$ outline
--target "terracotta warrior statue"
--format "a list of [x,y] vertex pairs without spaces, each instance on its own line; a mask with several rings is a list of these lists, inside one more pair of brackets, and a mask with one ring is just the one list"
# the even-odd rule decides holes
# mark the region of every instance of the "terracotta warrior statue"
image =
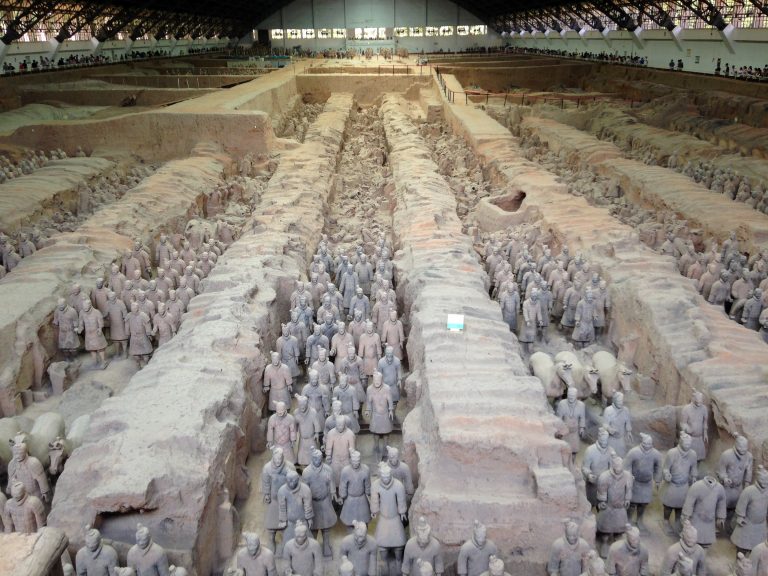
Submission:
[[424,517],[420,517],[414,529],[415,535],[410,538],[406,543],[403,555],[403,562],[401,571],[404,576],[409,576],[417,573],[416,567],[418,562],[427,562],[432,566],[435,576],[442,576],[444,569],[443,551],[440,543],[435,537],[431,535],[431,528]]
[[340,477],[342,469],[350,462],[350,452],[355,450],[355,435],[352,430],[347,427],[345,416],[339,415],[336,419],[335,427],[327,434],[325,441],[325,450],[326,458],[332,469],[334,477],[334,483],[337,487],[340,482]]
[[293,413],[293,417],[296,424],[296,433],[299,445],[297,453],[296,463],[300,466],[306,466],[310,464],[312,449],[321,446],[320,439],[320,435],[322,431],[315,409],[309,405],[309,399],[305,396],[296,394],[297,406]]
[[359,419],[359,415],[360,403],[357,390],[351,387],[345,374],[340,374],[338,380],[338,386],[334,388],[332,396],[333,400],[341,403],[341,407],[340,414],[346,416],[347,426],[356,434],[360,432]]
[[288,324],[283,324],[281,328],[281,336],[277,339],[275,348],[280,357],[280,362],[289,367],[292,379],[292,385],[296,384],[301,373],[300,363],[301,351],[300,345],[298,339],[290,333],[290,329]]
[[680,429],[688,434],[691,438],[691,446],[695,452],[697,457],[697,462],[706,458],[706,454],[708,442],[708,411],[704,402],[704,398],[702,393],[698,391],[694,391],[691,402],[682,408],[680,420]]
[[107,362],[105,353],[107,345],[107,341],[103,334],[104,322],[104,318],[101,312],[92,306],[90,300],[85,300],[82,306],[76,331],[79,334],[85,331],[85,349],[91,353],[93,360],[93,366],[100,366],[101,370],[107,367]]
[[125,330],[129,337],[129,352],[136,360],[140,368],[146,365],[153,350],[153,348],[150,338],[152,331],[150,323],[150,318],[143,312],[139,311],[139,304],[136,302],[131,302],[131,311],[127,314],[125,322]]
[[117,298],[116,293],[110,290],[108,297],[106,317],[109,325],[109,331],[110,341],[116,344],[115,355],[117,357],[127,358],[128,352],[128,341],[129,335],[125,328],[126,328],[127,309],[123,301]]
[[323,576],[323,564],[320,544],[313,538],[309,534],[309,529],[305,523],[298,521],[295,526],[294,531],[295,537],[287,542],[284,548],[283,558],[287,561],[288,567],[286,574],[293,576]]
[[363,359],[364,367],[364,375],[363,388],[367,387],[367,380],[374,375],[381,357],[381,340],[379,334],[374,331],[374,324],[369,320],[366,324],[366,331],[361,335],[359,340],[358,355]]
[[725,488],[727,512],[726,527],[730,526],[737,503],[742,490],[752,482],[753,470],[753,457],[748,448],[748,441],[744,436],[738,435],[733,448],[724,451],[720,456],[717,471],[717,478]]
[[59,298],[52,322],[58,329],[58,348],[65,356],[68,361],[73,360],[80,346],[80,340],[77,334],[77,329],[79,325],[79,317],[78,313],[73,307],[69,306],[64,298]]
[[613,395],[612,404],[606,407],[603,414],[604,425],[609,433],[609,445],[619,456],[623,457],[626,453],[626,441],[632,442],[631,416],[628,409],[624,405],[624,394],[621,392],[617,392]]
[[724,530],[726,515],[726,499],[724,487],[712,476],[707,476],[693,483],[687,492],[682,511],[682,521],[689,520],[697,530],[698,534],[697,543],[706,548],[715,542],[717,529]]
[[312,504],[314,515],[312,522],[312,528],[315,532],[315,537],[318,538],[321,531],[323,535],[323,555],[328,558],[333,556],[330,539],[330,532],[337,522],[337,516],[332,503],[336,498],[336,486],[330,466],[323,461],[323,453],[317,449],[312,449],[311,464],[305,468],[302,474],[302,480],[309,487],[312,499]]
[[354,449],[350,454],[350,463],[343,468],[340,476],[339,491],[339,498],[343,503],[340,515],[341,521],[349,528],[356,527],[356,522],[363,523],[368,523],[371,518],[369,501],[371,490],[371,474],[368,466],[361,463],[361,454]]
[[382,559],[387,567],[387,576],[395,576],[400,573],[403,559],[403,550],[406,543],[404,523],[407,519],[407,506],[405,490],[401,482],[393,477],[391,469],[385,462],[379,466],[379,478],[373,482],[371,490],[371,514],[373,518],[377,518],[377,523],[375,537]]
[[641,531],[645,530],[643,519],[646,507],[652,502],[654,485],[658,489],[662,480],[662,457],[660,452],[654,448],[652,436],[641,432],[640,437],[641,443],[630,450],[624,460],[624,468],[631,473],[634,479],[630,508],[630,515],[634,510],[636,525]]
[[28,448],[23,436],[19,436],[11,440],[12,458],[8,464],[7,469],[8,481],[6,489],[6,494],[11,494],[12,487],[15,482],[21,482],[25,489],[26,493],[39,499],[45,503],[49,503],[51,496],[50,487],[46,473],[40,461],[35,457],[28,454]]
[[672,524],[671,514],[676,511],[676,520],[679,525],[683,507],[689,487],[695,480],[698,474],[697,457],[691,446],[691,438],[686,432],[680,432],[678,444],[666,453],[663,463],[662,473],[664,482],[662,488],[662,502],[664,509],[664,518],[667,522],[670,533],[678,534],[679,528]]
[[372,385],[368,387],[365,411],[365,416],[370,422],[369,429],[375,436],[374,454],[380,456],[382,453],[382,445],[386,443],[388,435],[392,432],[393,428],[394,412],[394,405],[391,392],[388,387],[383,384],[383,377],[380,371],[373,374],[373,381]]
[[157,544],[153,542],[149,530],[145,527],[139,524],[137,528],[136,537],[136,544],[129,549],[127,556],[126,567],[133,568],[136,572],[137,576],[170,576],[169,563],[165,550]]
[[75,563],[78,576],[112,576],[114,571],[118,566],[118,557],[117,553],[113,547],[103,542],[100,532],[95,529],[88,529],[85,536],[85,546],[79,549],[76,555]]
[[611,457],[614,453],[608,444],[609,435],[607,428],[601,427],[598,431],[596,442],[588,447],[584,455],[582,463],[582,473],[586,486],[586,495],[589,502],[595,507],[597,507],[597,484],[600,474],[609,469]]
[[374,538],[368,534],[368,528],[366,523],[361,521],[354,521],[352,527],[353,532],[345,536],[341,543],[339,551],[341,556],[347,558],[352,564],[354,568],[354,576],[376,576],[377,572],[377,559],[378,547]]
[[609,576],[649,576],[649,551],[641,542],[639,529],[628,524],[625,528],[624,538],[612,544],[607,555],[606,572]]
[[[740,495],[735,510],[735,527],[731,536],[731,542],[741,551],[748,553],[755,549],[759,545],[765,542],[768,537],[768,532],[766,528],[766,518],[768,514],[768,472],[760,465],[757,470],[755,483],[745,488]],[[768,570],[768,563],[764,566]]]
[[568,442],[571,452],[571,465],[575,464],[575,458],[580,448],[581,439],[584,437],[586,425],[586,411],[584,402],[578,399],[578,391],[575,387],[569,386],[567,393],[567,398],[559,401],[556,410],[556,414],[565,424],[568,428],[568,434],[564,439]]
[[294,465],[286,461],[282,449],[276,447],[272,452],[272,459],[264,465],[262,470],[261,485],[261,492],[263,495],[263,500],[267,507],[264,524],[264,528],[268,530],[272,550],[276,552],[276,533],[280,529],[278,495],[279,490],[286,482],[288,471],[295,471]]
[[245,546],[238,551],[236,556],[237,568],[243,571],[244,576],[277,576],[275,562],[275,558],[273,552],[267,548],[262,546],[258,534],[251,532],[244,532]]
[[597,495],[598,502],[597,531],[602,537],[604,551],[610,539],[625,531],[628,520],[627,511],[631,502],[632,494],[633,476],[623,468],[623,459],[617,455],[612,456],[609,470],[602,472],[598,478]]
[[547,568],[547,573],[551,576],[579,576],[584,572],[585,568],[584,560],[587,553],[591,548],[587,542],[579,536],[579,527],[577,523],[569,520],[565,523],[563,536],[558,538],[553,544]]
[[298,521],[304,522],[311,529],[314,517],[314,510],[312,504],[312,495],[308,486],[302,482],[301,478],[295,470],[289,470],[286,476],[286,482],[278,491],[278,529],[283,530],[283,542],[287,542],[294,538],[294,529]]
[[265,367],[263,379],[263,390],[264,394],[269,394],[268,407],[269,411],[276,411],[276,402],[282,402],[287,406],[291,404],[292,384],[293,379],[289,367],[280,362],[280,355],[276,352],[271,352],[271,363]]
[[460,547],[456,568],[458,576],[479,576],[488,570],[490,557],[498,555],[498,549],[494,542],[487,539],[487,534],[486,527],[475,519],[473,527],[473,536]]
[[275,413],[269,417],[267,425],[267,446],[269,449],[276,448],[282,449],[285,459],[290,463],[295,464],[295,458],[294,449],[297,439],[297,428],[294,416],[288,413],[286,404],[281,401],[275,402]]
[[689,522],[684,522],[682,528],[679,541],[668,548],[663,559],[659,574],[661,576],[672,576],[677,574],[678,565],[682,559],[689,559],[691,564],[689,572],[690,576],[706,576],[705,550],[697,543],[698,537],[696,528]]
[[5,527],[5,533],[15,532],[29,534],[35,533],[46,525],[46,516],[45,507],[41,500],[28,492],[22,482],[16,481],[11,484],[10,493],[11,497],[5,504],[4,522],[8,523]]
[[394,354],[394,350],[392,346],[386,346],[384,357],[379,360],[377,367],[378,372],[382,374],[383,383],[389,389],[393,404],[393,411],[396,410],[401,394],[401,390],[403,383],[403,374],[401,360]]

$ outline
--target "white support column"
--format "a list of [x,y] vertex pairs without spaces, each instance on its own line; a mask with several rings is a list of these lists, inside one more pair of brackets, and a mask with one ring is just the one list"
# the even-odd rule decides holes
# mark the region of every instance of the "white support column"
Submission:
[[724,30],[720,31],[720,34],[722,38],[724,43],[731,54],[736,54],[735,45],[734,34],[735,28],[732,24],[728,24]]

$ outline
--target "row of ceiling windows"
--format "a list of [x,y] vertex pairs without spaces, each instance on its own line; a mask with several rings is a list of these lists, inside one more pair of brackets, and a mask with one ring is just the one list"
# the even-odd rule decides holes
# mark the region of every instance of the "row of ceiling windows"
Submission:
[[393,28],[379,27],[353,28],[290,29],[270,29],[270,36],[273,40],[290,39],[344,39],[367,40],[390,39],[394,37],[444,37],[456,35],[461,36],[478,36],[487,34],[487,25],[460,25],[459,26],[419,27],[397,27]]

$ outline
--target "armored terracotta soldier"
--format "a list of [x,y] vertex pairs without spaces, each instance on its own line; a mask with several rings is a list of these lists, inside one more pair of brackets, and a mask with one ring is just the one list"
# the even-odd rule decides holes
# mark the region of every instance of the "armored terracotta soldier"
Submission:
[[611,456],[614,454],[608,443],[609,436],[607,428],[601,427],[598,431],[596,442],[588,447],[585,453],[582,463],[582,473],[586,486],[586,495],[589,502],[596,507],[598,502],[597,497],[597,485],[598,479],[601,473],[609,469]]
[[355,294],[350,301],[349,314],[354,317],[355,311],[359,310],[361,313],[362,320],[367,320],[370,318],[371,310],[371,306],[369,298],[365,295],[362,287],[358,287]]
[[366,326],[368,319],[364,317],[362,310],[355,310],[353,314],[353,318],[347,327],[347,330],[353,337],[356,350],[359,345],[360,338],[366,331]]
[[560,418],[568,428],[568,434],[564,439],[568,442],[571,452],[571,464],[575,464],[575,458],[580,448],[580,440],[584,437],[586,425],[586,411],[584,402],[578,400],[578,390],[572,386],[567,389],[567,398],[559,401],[556,408],[556,416]]
[[302,395],[307,397],[309,404],[315,411],[315,417],[322,434],[326,417],[330,414],[331,408],[331,398],[330,391],[327,386],[320,384],[319,375],[315,370],[309,370],[309,383],[304,386],[302,390]]
[[276,402],[283,402],[286,406],[290,405],[292,390],[292,378],[290,370],[286,365],[280,362],[280,355],[276,352],[271,352],[271,363],[265,367],[263,379],[263,393],[269,394],[268,407],[269,411],[276,411]]
[[271,449],[276,447],[282,449],[284,458],[290,463],[294,465],[295,461],[294,447],[297,439],[297,428],[295,420],[293,416],[287,412],[287,407],[284,401],[277,401],[275,404],[275,413],[269,417],[267,425],[267,447]]
[[394,350],[392,346],[387,346],[384,357],[379,360],[377,368],[378,372],[382,374],[382,378],[385,385],[389,388],[393,403],[393,410],[395,410],[400,399],[400,391],[402,387],[403,377],[402,365],[400,359],[394,354]]
[[98,278],[96,281],[96,287],[91,292],[91,300],[92,306],[98,310],[102,315],[102,317],[106,317],[109,289],[105,287],[103,278]]
[[308,296],[307,302],[310,308],[314,308],[315,304],[319,306],[322,302],[322,299],[327,290],[326,284],[319,282],[319,278],[317,273],[312,273],[310,277],[310,284],[308,290]]
[[150,339],[152,332],[150,322],[150,318],[144,313],[139,310],[139,305],[136,301],[131,304],[131,312],[127,314],[125,322],[125,330],[129,336],[129,353],[136,359],[141,369],[148,361],[149,357],[152,353],[153,349]]
[[334,367],[336,372],[340,371],[343,361],[347,356],[347,348],[350,346],[354,346],[354,338],[352,334],[347,331],[345,322],[337,322],[337,330],[330,342],[330,355],[334,357]]
[[85,349],[91,353],[94,362],[94,366],[99,365],[102,369],[106,368],[107,364],[105,353],[107,342],[103,334],[104,320],[102,313],[91,305],[91,300],[85,300],[79,315],[77,333],[85,332]]
[[127,310],[130,311],[131,305],[136,299],[138,292],[134,287],[132,280],[127,280],[124,284],[122,292],[119,296],[125,305]]
[[152,302],[156,311],[160,302],[164,303],[167,299],[167,294],[158,289],[156,279],[149,280],[147,291],[146,289],[145,294],[146,299]]
[[602,536],[604,550],[610,539],[624,532],[628,521],[627,511],[631,503],[633,478],[631,474],[623,468],[623,460],[619,455],[613,455],[609,469],[601,473],[598,479],[597,494],[598,503],[597,530]]
[[126,278],[131,279],[134,277],[134,271],[138,269],[141,273],[141,264],[131,251],[127,250],[124,253],[123,258],[121,264],[121,272]]
[[146,291],[149,287],[149,283],[146,279],[142,278],[140,270],[135,270],[130,278],[133,284],[133,287],[138,291]]
[[753,464],[753,457],[748,448],[748,440],[744,437],[738,434],[733,448],[724,451],[720,456],[717,471],[717,477],[725,489],[728,516],[726,524],[728,526],[742,490],[752,482]]
[[406,543],[403,555],[403,562],[401,571],[404,576],[409,576],[417,573],[417,565],[418,561],[427,562],[432,566],[435,576],[442,576],[445,570],[444,566],[443,551],[440,543],[431,533],[431,528],[424,517],[420,517],[414,529],[415,535],[410,538]]
[[383,332],[386,323],[390,320],[391,312],[395,310],[395,318],[397,314],[397,310],[395,298],[390,294],[387,298],[377,301],[371,312],[371,318],[374,324],[376,331],[380,337],[383,337]]
[[6,493],[11,494],[12,485],[16,482],[21,482],[29,495],[37,497],[46,504],[50,501],[50,487],[46,473],[41,463],[36,457],[29,455],[28,448],[23,435],[21,435],[12,440],[12,458],[7,466],[7,482]]
[[744,305],[741,321],[743,325],[750,330],[759,330],[760,326],[759,319],[765,307],[763,301],[761,288],[756,288],[753,292],[752,297],[747,299]]
[[291,320],[286,325],[290,334],[296,338],[299,346],[300,355],[299,358],[301,363],[303,363],[305,358],[306,342],[309,336],[309,330],[305,323],[299,321],[299,314],[297,310],[293,309],[291,312]]
[[607,555],[606,572],[609,576],[649,576],[649,555],[647,547],[641,543],[640,532],[635,526],[627,525],[624,532],[624,538],[612,544]]
[[108,288],[116,294],[121,294],[125,283],[127,279],[126,276],[121,273],[118,264],[112,264],[110,269],[110,273],[108,281]]
[[349,313],[351,300],[355,296],[358,285],[358,278],[352,265],[353,264],[347,264],[343,269],[339,277],[337,278],[338,288],[343,297],[343,302],[342,304],[345,314]]
[[626,453],[626,441],[632,441],[632,437],[631,416],[628,409],[624,405],[624,396],[622,392],[617,392],[613,395],[612,404],[606,407],[603,414],[604,425],[609,433],[609,445],[618,455],[623,457]]
[[328,358],[328,352],[327,348],[318,348],[318,358],[311,364],[311,369],[317,372],[319,377],[320,383],[325,385],[331,388],[336,385],[336,375],[334,365]]
[[688,434],[691,438],[691,446],[695,451],[698,461],[705,459],[708,442],[708,411],[704,403],[703,393],[694,390],[692,397],[692,401],[682,408],[680,419],[680,429]]
[[755,547],[750,555],[752,562],[754,572],[747,576],[765,576],[768,572],[768,542],[764,541]]
[[542,324],[541,317],[541,309],[538,302],[539,295],[537,290],[533,290],[529,298],[526,299],[523,304],[523,320],[519,328],[518,335],[518,339],[526,352],[530,352],[530,346],[536,339],[539,329]]
[[296,423],[297,436],[299,445],[297,453],[297,463],[301,466],[306,466],[310,464],[311,460],[311,451],[313,448],[320,447],[320,435],[322,431],[315,409],[309,405],[309,399],[305,396],[301,395],[297,395],[297,406],[293,413],[293,417]]
[[698,543],[704,547],[711,545],[716,540],[716,529],[724,530],[725,526],[726,512],[726,500],[724,488],[713,476],[705,476],[704,478],[693,483],[687,493],[682,512],[682,520],[689,520],[698,531]]
[[263,496],[263,500],[267,507],[264,524],[264,528],[268,530],[272,549],[276,551],[276,533],[280,528],[278,494],[279,490],[286,482],[288,472],[296,470],[293,465],[285,460],[282,449],[277,448],[272,451],[272,459],[264,465],[262,470],[261,485],[261,492]]
[[361,463],[361,454],[354,449],[350,455],[350,463],[343,468],[340,477],[340,481],[338,486],[339,496],[343,503],[340,515],[341,521],[348,527],[355,527],[355,522],[366,523],[370,521],[371,517],[369,500],[371,488],[371,478],[369,466]]
[[165,550],[157,544],[153,542],[149,530],[145,527],[139,524],[136,533],[136,544],[128,550],[126,566],[135,570],[137,576],[170,576],[169,563]]
[[381,355],[381,340],[379,334],[374,331],[374,324],[369,320],[366,324],[366,332],[360,336],[358,351],[358,355],[363,359],[364,365],[364,373],[366,380],[362,385],[366,386],[368,378],[372,377],[377,368]]
[[403,556],[403,551],[406,541],[404,523],[407,519],[407,506],[405,490],[401,482],[393,477],[391,469],[386,463],[382,463],[379,468],[379,478],[372,483],[370,504],[372,517],[377,519],[375,537],[381,556],[387,567],[387,576],[394,576],[399,573],[402,566]]
[[196,274],[193,265],[186,265],[184,272],[184,277],[186,280],[187,285],[194,293],[196,295],[200,293],[200,277]]
[[29,534],[35,533],[45,526],[46,522],[45,506],[40,499],[32,494],[28,494],[23,482],[16,481],[11,484],[10,493],[11,497],[5,504],[5,520],[7,524],[5,527],[5,533],[15,532]]
[[184,304],[186,310],[188,309],[190,301],[195,295],[194,290],[187,285],[187,276],[182,276],[179,280],[177,292],[177,296],[181,299]]
[[349,385],[346,375],[339,375],[339,385],[333,391],[332,398],[341,403],[341,408],[340,413],[346,417],[346,422],[350,429],[356,434],[360,432],[359,419],[359,414],[360,404],[357,391]]
[[680,432],[678,444],[666,453],[663,463],[663,469],[662,503],[664,507],[664,519],[668,522],[670,531],[677,534],[677,529],[672,525],[671,512],[676,511],[678,524],[689,487],[695,480],[698,474],[698,470],[696,454],[691,447],[691,438],[686,432]]
[[156,337],[157,339],[158,346],[161,346],[170,340],[175,336],[175,319],[172,315],[168,313],[166,305],[162,302],[159,302],[157,312],[153,318],[153,328],[152,335]]
[[127,358],[128,352],[128,342],[129,334],[126,328],[127,310],[123,301],[117,298],[115,293],[111,291],[109,293],[107,307],[107,317],[110,328],[109,333],[110,337],[110,341],[117,344],[115,353],[117,357],[121,353],[123,358]]
[[155,261],[158,267],[165,267],[166,263],[170,261],[173,250],[173,245],[169,242],[166,234],[161,234],[155,249]]
[[581,292],[582,284],[574,281],[571,287],[566,290],[562,300],[563,313],[560,324],[561,328],[562,329],[575,327],[575,321],[577,306],[581,298]]
[[374,452],[377,456],[382,454],[382,441],[386,442],[386,439],[393,429],[394,411],[394,406],[391,392],[388,387],[383,384],[383,377],[380,372],[376,372],[373,376],[373,384],[368,387],[366,402],[366,418],[369,419],[369,431],[375,435],[375,443]]
[[68,360],[72,360],[80,347],[80,340],[77,334],[77,329],[79,325],[79,316],[77,311],[66,303],[63,298],[59,298],[52,322],[58,329],[58,347],[65,355]]
[[329,343],[330,343],[338,331],[337,323],[337,319],[334,319],[333,315],[329,312],[325,312],[324,317],[318,320],[322,320],[322,324],[320,324],[320,330],[322,334],[326,337]]
[[577,344],[583,347],[588,345],[594,341],[595,335],[594,323],[596,314],[594,308],[594,295],[592,290],[587,288],[582,299],[577,304],[574,318],[575,322],[572,338]]
[[462,544],[459,551],[456,570],[459,576],[479,576],[488,570],[490,558],[497,555],[498,551],[497,547],[493,541],[487,539],[487,534],[486,527],[475,519],[473,526],[473,533],[471,538]]
[[301,352],[298,340],[295,336],[291,335],[287,324],[283,324],[281,329],[282,333],[276,342],[276,350],[280,357],[280,362],[289,368],[292,377],[292,381],[295,385],[297,378],[301,375],[301,370],[299,366]]
[[305,362],[306,365],[311,366],[320,358],[320,350],[329,350],[329,339],[322,333],[320,325],[314,324],[312,334],[306,339]]
[[509,291],[505,291],[501,293],[499,301],[502,311],[502,317],[509,327],[510,331],[517,332],[517,318],[520,306],[520,296],[519,296],[517,284],[512,284]]
[[378,548],[375,539],[367,533],[367,524],[362,521],[354,521],[352,525],[353,532],[343,538],[339,548],[340,555],[347,558],[352,564],[354,568],[354,576],[376,576],[377,572],[377,558]]
[[316,539],[322,530],[323,538],[323,555],[328,558],[333,556],[330,539],[330,532],[337,522],[337,516],[333,506],[333,501],[336,497],[336,486],[330,466],[323,461],[323,453],[317,449],[313,449],[311,457],[311,464],[305,468],[302,474],[302,480],[310,489],[314,514],[312,522],[312,528],[315,532]]
[[154,303],[146,298],[146,293],[142,290],[138,290],[136,297],[136,302],[140,311],[147,315],[151,320],[156,312],[156,308]]
[[353,345],[349,345],[346,350],[346,356],[342,359],[338,371],[340,375],[345,375],[349,383],[357,392],[360,403],[363,404],[366,397],[362,382],[364,371],[364,361],[356,354],[356,347]]
[[350,451],[355,450],[355,435],[352,430],[347,427],[346,422],[346,417],[342,415],[336,419],[336,427],[327,433],[325,440],[325,448],[326,458],[331,466],[334,476],[334,483],[337,487],[340,482],[340,477],[341,471],[350,461]]
[[295,537],[287,542],[284,547],[283,557],[286,561],[288,565],[287,573],[296,576],[323,576],[323,568],[321,548],[319,543],[309,535],[309,530],[306,524],[299,521],[296,524],[294,529]]
[[635,512],[636,524],[640,530],[645,530],[643,518],[647,505],[652,502],[654,484],[659,487],[662,480],[662,457],[660,452],[653,447],[653,439],[649,434],[640,433],[641,443],[630,450],[624,460],[625,469],[631,473],[634,479],[631,502],[631,511]]
[[178,297],[175,289],[171,289],[169,292],[169,298],[166,304],[168,314],[172,316],[174,332],[178,332],[181,324],[182,317],[185,312],[185,307],[183,302]]
[[564,527],[564,536],[560,537],[553,543],[547,567],[547,573],[551,576],[580,576],[585,569],[584,560],[587,553],[591,548],[587,542],[579,536],[579,527],[577,523],[572,521],[567,521]]
[[749,552],[765,541],[768,536],[766,528],[766,518],[768,514],[768,472],[760,465],[757,470],[755,483],[745,488],[740,495],[735,510],[736,524],[731,537],[731,541],[739,550]]
[[274,554],[271,550],[262,546],[258,534],[251,532],[244,532],[245,546],[238,551],[236,557],[237,568],[243,571],[244,576],[277,576]]
[[333,284],[328,283],[328,291],[323,296],[323,300],[321,306],[316,311],[316,318],[318,323],[322,322],[325,318],[326,314],[331,314],[333,323],[341,319],[339,308],[334,303],[338,294],[335,290]]
[[294,529],[298,521],[305,522],[311,529],[314,516],[314,510],[312,504],[312,495],[308,486],[302,482],[301,478],[295,470],[289,470],[286,476],[286,483],[278,491],[278,528],[283,530],[283,543],[287,542],[294,538]]
[[409,502],[415,491],[410,468],[407,464],[400,459],[400,452],[396,447],[386,446],[387,463],[392,471],[393,477],[399,480],[403,485]]
[[403,348],[405,344],[405,337],[402,322],[398,319],[396,310],[391,309],[389,313],[389,318],[384,324],[381,333],[382,346],[392,347],[394,355],[401,361],[403,358]]
[[682,557],[688,558],[692,561],[691,572],[692,576],[706,576],[705,550],[697,543],[698,537],[696,528],[689,522],[684,522],[680,536],[680,540],[668,548],[663,559],[661,567],[659,572],[659,576],[673,576],[676,572],[677,565]]
[[117,553],[113,547],[103,542],[100,532],[95,529],[88,529],[85,536],[85,546],[79,549],[76,555],[75,564],[77,568],[77,576],[113,576],[113,572],[118,566],[118,557]]

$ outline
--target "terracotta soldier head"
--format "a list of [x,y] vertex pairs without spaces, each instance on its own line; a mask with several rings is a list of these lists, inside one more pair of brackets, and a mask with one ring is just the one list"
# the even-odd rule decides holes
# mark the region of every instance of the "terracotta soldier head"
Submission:
[[276,403],[275,401],[275,409],[276,413],[279,417],[283,417],[286,416],[287,412],[286,404],[285,403],[281,401],[277,401]]
[[415,528],[416,537],[418,545],[422,548],[424,548],[429,544],[431,537],[431,527],[424,517],[420,517]]
[[337,415],[335,421],[335,428],[337,432],[341,434],[342,433],[346,430],[346,416],[342,415]]
[[361,464],[361,455],[359,451],[355,450],[350,450],[350,462],[353,469],[359,469]]
[[137,527],[137,531],[135,536],[136,540],[136,544],[142,549],[148,549],[152,542],[151,535],[148,528],[138,523]]
[[244,532],[243,534],[246,544],[246,548],[248,552],[252,557],[256,557],[260,553],[261,549],[261,544],[260,540],[259,535],[253,532]]

